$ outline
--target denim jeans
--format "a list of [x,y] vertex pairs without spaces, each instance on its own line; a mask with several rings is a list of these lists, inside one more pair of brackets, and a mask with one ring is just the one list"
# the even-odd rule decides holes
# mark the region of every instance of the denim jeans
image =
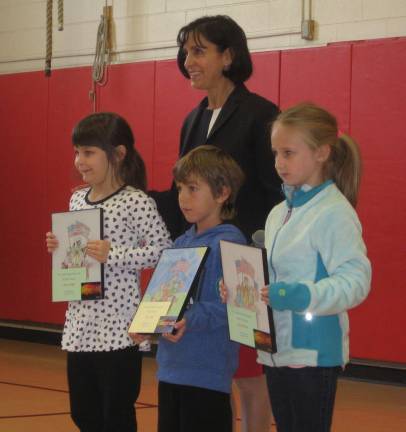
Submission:
[[305,367],[301,368],[279,367],[266,367],[265,369],[272,408],[278,432],[329,432],[331,427],[338,375],[341,369],[340,367]]

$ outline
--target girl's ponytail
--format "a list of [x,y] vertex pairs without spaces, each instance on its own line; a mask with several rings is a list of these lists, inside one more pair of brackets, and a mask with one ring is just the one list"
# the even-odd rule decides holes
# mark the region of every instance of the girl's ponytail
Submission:
[[331,153],[326,166],[326,175],[334,181],[340,190],[352,205],[354,207],[356,207],[360,182],[361,172],[361,159],[358,145],[348,134],[340,134],[337,139],[335,144],[331,145]]
[[145,192],[147,188],[146,171],[145,164],[142,158],[138,152],[134,147],[130,147],[132,148],[127,148],[127,152],[126,156],[123,161],[120,168],[120,176],[125,184],[132,186],[137,189],[141,190]]

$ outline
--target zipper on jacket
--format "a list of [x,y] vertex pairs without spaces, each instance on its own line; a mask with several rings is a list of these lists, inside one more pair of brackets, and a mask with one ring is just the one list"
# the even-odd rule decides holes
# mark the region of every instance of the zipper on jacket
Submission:
[[[288,206],[288,211],[282,224],[278,229],[275,235],[273,243],[271,249],[269,261],[269,264],[273,271],[274,277],[274,282],[276,282],[276,277],[277,279],[275,267],[272,262],[272,258],[277,238],[281,230],[286,223],[287,223],[291,216],[293,209],[292,205]],[[270,352],[271,361],[274,367],[276,367],[276,365],[273,354],[271,353]]]
[[282,224],[278,229],[275,235],[270,254],[269,263],[274,275],[274,282],[276,282],[276,270],[273,264],[272,259],[273,254],[277,238],[280,232],[283,227],[288,221],[290,218],[293,211],[293,207],[291,205],[288,207],[288,211]]

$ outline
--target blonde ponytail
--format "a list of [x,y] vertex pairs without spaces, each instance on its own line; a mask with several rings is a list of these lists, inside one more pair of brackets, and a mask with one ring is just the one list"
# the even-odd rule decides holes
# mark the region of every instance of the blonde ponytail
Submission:
[[356,207],[360,182],[361,172],[361,159],[358,145],[348,134],[341,134],[337,139],[335,145],[331,145],[331,153],[326,165],[326,176],[334,181],[340,190],[352,205],[354,207]]

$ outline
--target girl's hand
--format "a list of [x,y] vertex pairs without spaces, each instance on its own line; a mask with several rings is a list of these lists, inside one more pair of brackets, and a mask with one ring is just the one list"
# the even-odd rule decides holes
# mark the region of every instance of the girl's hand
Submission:
[[222,303],[227,303],[228,291],[223,279],[222,277],[219,282],[219,292]]
[[107,260],[109,254],[110,248],[110,241],[106,240],[94,240],[92,241],[88,241],[86,249],[86,254],[101,263],[105,263]]
[[145,341],[149,341],[151,340],[151,336],[150,335],[146,335],[134,333],[129,333],[130,338],[138,345]]
[[182,337],[184,334],[186,330],[186,320],[184,317],[182,320],[175,323],[174,328],[176,329],[176,333],[175,334],[169,333],[164,333],[163,336],[166,339],[174,343],[178,342]]
[[59,245],[59,243],[55,235],[51,232],[47,232],[46,235],[46,243],[47,249],[49,253],[53,253],[57,248]]
[[260,291],[261,300],[267,304],[268,305],[270,305],[269,292],[269,285],[265,285]]

